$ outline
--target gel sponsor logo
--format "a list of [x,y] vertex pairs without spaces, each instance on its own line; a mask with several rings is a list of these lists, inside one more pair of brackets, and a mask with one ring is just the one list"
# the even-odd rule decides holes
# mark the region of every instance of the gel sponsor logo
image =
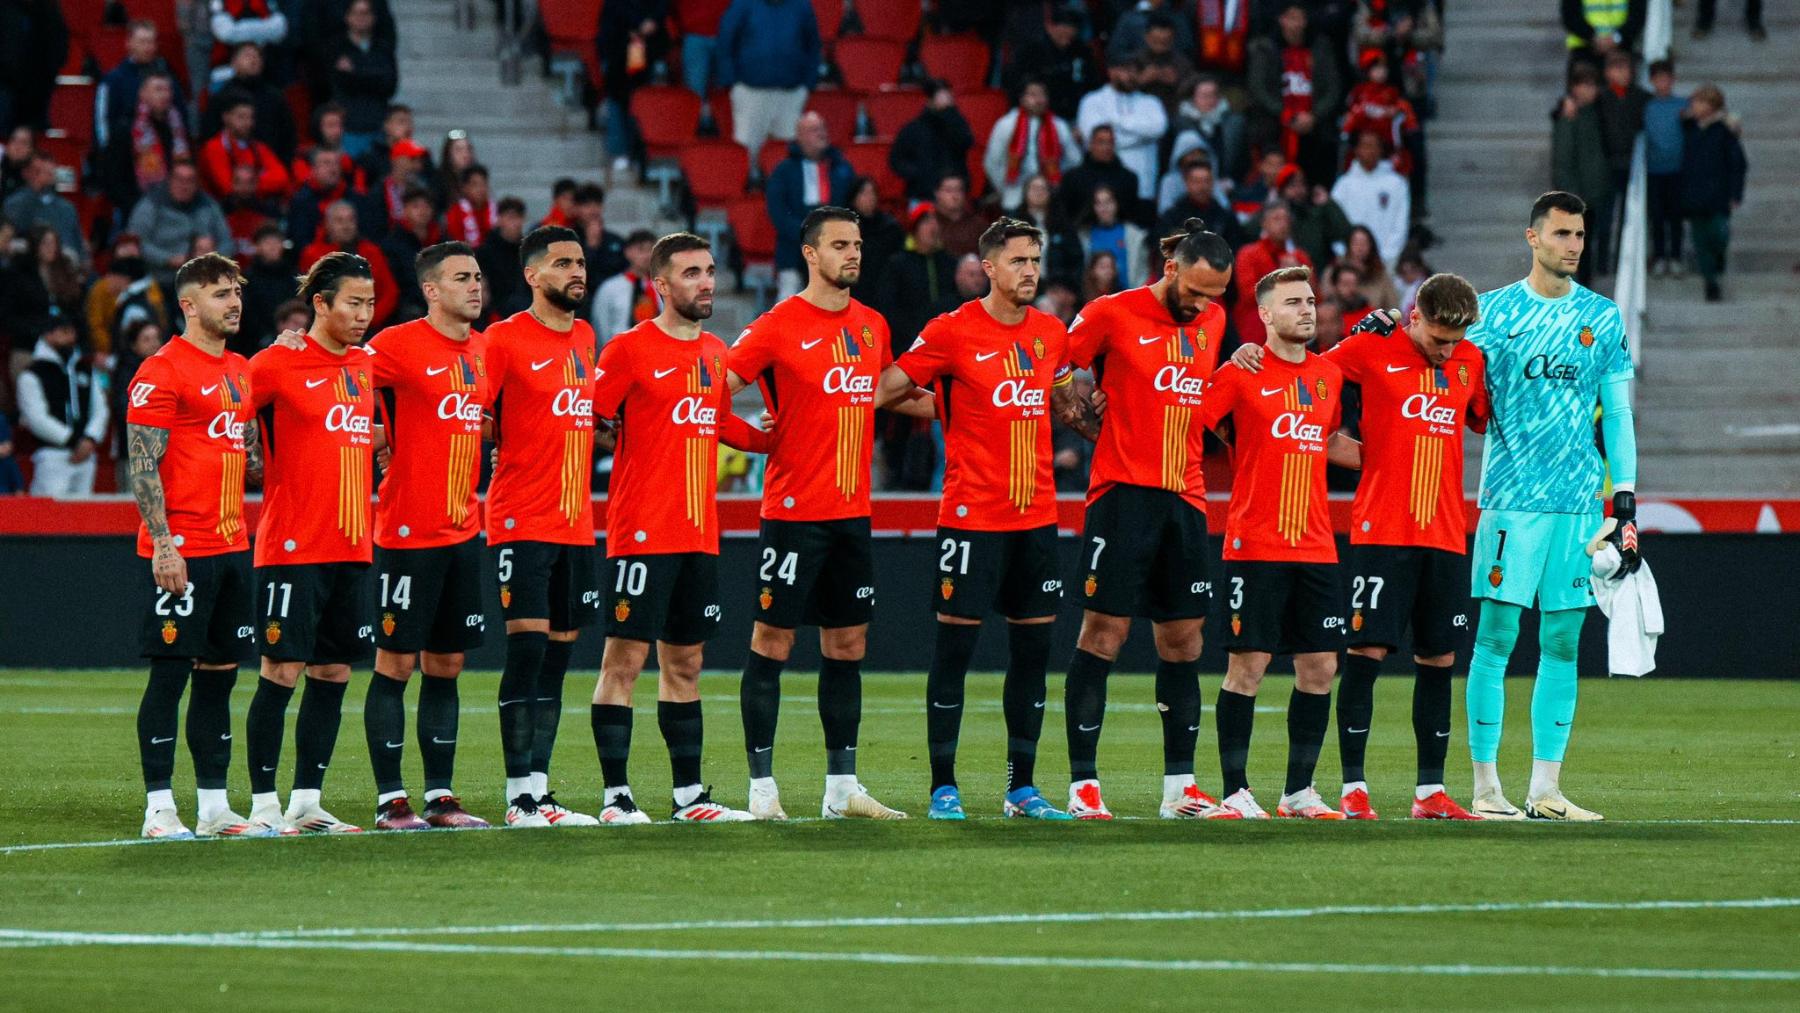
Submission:
[[241,626],[237,628],[237,638],[243,640],[247,640],[252,638],[254,634],[253,626]]
[[1186,368],[1170,365],[1158,370],[1154,380],[1154,386],[1157,391],[1173,392],[1178,394],[1200,396],[1204,387],[1204,381],[1200,378],[1188,376]]
[[565,388],[554,397],[552,408],[553,415],[561,417],[592,418],[593,403],[591,399],[581,397],[575,389]]
[[689,396],[679,399],[672,409],[671,420],[676,425],[697,425],[706,426],[716,424],[718,410],[714,407],[705,405],[701,397]]
[[437,407],[437,414],[440,419],[445,420],[457,419],[470,422],[479,422],[482,417],[482,406],[467,393],[461,392],[454,392],[446,395]]
[[1041,587],[1042,591],[1048,593],[1056,593],[1060,595],[1063,589],[1063,582],[1060,580],[1045,580]]
[[1213,584],[1209,581],[1199,581],[1191,584],[1190,589],[1190,593],[1209,596],[1213,595]]
[[823,383],[824,394],[842,393],[859,394],[873,393],[875,387],[874,377],[866,375],[858,375],[851,366],[836,366],[826,372]]
[[358,628],[357,639],[369,640],[373,639],[373,625],[366,625]]
[[704,617],[714,620],[719,620],[722,614],[720,606],[716,604],[706,605],[703,611]]
[[1403,401],[1402,412],[1403,417],[1439,424],[1456,425],[1457,413],[1454,407],[1439,405],[1436,395],[1414,394]]
[[1547,354],[1539,354],[1528,359],[1524,369],[1524,378],[1528,380],[1541,379],[1571,382],[1578,378],[1579,368],[1576,364],[1562,363]]
[[1316,423],[1305,423],[1303,414],[1295,412],[1283,412],[1272,421],[1271,434],[1276,439],[1292,439],[1306,441],[1322,441],[1324,437],[1324,427]]
[[465,616],[465,628],[484,628],[485,624],[485,620],[483,614],[474,614]]
[[231,412],[221,412],[210,421],[207,430],[208,437],[212,439],[227,439],[232,441],[241,442],[244,436],[245,425]]
[[597,604],[599,600],[599,592],[595,590],[589,590],[583,592],[581,600],[583,605],[590,605]]
[[1456,628],[1466,628],[1468,624],[1468,618],[1466,614],[1457,614],[1452,619],[1452,625]]
[[325,423],[326,430],[332,432],[345,432],[361,435],[369,435],[372,430],[371,420],[368,416],[356,414],[354,405],[342,404],[335,404],[327,412]]
[[865,600],[872,599],[874,595],[874,588],[871,586],[864,586],[858,588],[855,593],[856,600]]
[[1340,628],[1345,625],[1343,618],[1338,616],[1330,616],[1323,618],[1322,627],[1327,630]]
[[995,407],[1016,407],[1025,408],[1042,407],[1046,402],[1045,391],[1040,388],[1030,387],[1025,379],[1005,379],[995,386],[992,400]]

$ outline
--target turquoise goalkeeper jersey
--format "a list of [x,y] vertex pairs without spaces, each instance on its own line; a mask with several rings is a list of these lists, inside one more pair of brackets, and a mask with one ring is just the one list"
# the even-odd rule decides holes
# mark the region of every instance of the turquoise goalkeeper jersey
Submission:
[[1493,414],[1484,445],[1479,501],[1481,509],[1583,514],[1598,510],[1604,482],[1603,465],[1596,441],[1595,412],[1603,382],[1634,375],[1622,317],[1614,302],[1576,283],[1562,299],[1544,299],[1524,280],[1479,296],[1480,319],[1466,334],[1486,356],[1486,374]]

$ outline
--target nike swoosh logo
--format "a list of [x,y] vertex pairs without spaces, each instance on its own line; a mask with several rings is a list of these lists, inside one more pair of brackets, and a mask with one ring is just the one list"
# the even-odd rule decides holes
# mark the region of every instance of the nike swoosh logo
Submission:
[[1084,725],[1078,725],[1078,730],[1084,732],[1100,731],[1101,725],[1097,724],[1092,726]]
[[219,385],[215,383],[214,385],[202,388],[201,392],[203,396],[209,396],[217,390]]
[[810,342],[802,342],[800,347],[804,350],[808,350],[822,342],[823,339],[815,339]]
[[310,380],[305,382],[305,386],[309,389],[317,388],[319,386],[327,382],[327,379],[319,379],[317,380]]
[[545,360],[541,363],[533,362],[530,367],[532,371],[539,371],[556,361],[554,358],[550,360]]
[[1366,727],[1362,729],[1348,728],[1345,731],[1350,734],[1361,734],[1369,732],[1369,728]]
[[844,747],[845,751],[854,751],[858,748],[853,745],[852,746]]
[[434,736],[433,736],[431,741],[435,744],[454,744],[457,740],[443,740]]
[[1444,738],[1448,738],[1450,734],[1449,732],[1435,732],[1436,737]]
[[385,744],[386,748],[395,749],[403,748],[404,742],[398,742],[386,741]]
[[1187,727],[1187,731],[1196,732],[1200,730],[1200,726],[1195,725]]
[[961,704],[947,704],[934,702],[930,705],[934,708],[943,709],[956,709],[962,706]]
[[996,352],[978,353],[974,356],[977,362],[983,362],[988,360],[999,354],[997,351]]
[[1045,706],[1045,702],[1040,701],[1035,703],[1034,704],[1034,709],[1043,709]]
[[1477,719],[1476,724],[1482,726],[1493,726],[1498,725],[1499,722],[1484,721]]
[[443,373],[447,371],[449,367],[447,366],[441,366],[435,368],[427,367],[425,371],[427,376],[435,376]]
[[229,741],[232,739],[232,735],[229,733],[225,733],[220,736],[222,741]]
[[676,371],[680,367],[671,367],[666,369],[654,371],[653,376],[658,379],[662,378]]
[[1509,340],[1514,340],[1525,335],[1527,331],[1521,331],[1521,332],[1509,334],[1508,337]]
[[1558,721],[1553,723],[1558,727],[1567,727],[1572,724],[1572,721]]
[[1162,338],[1158,337],[1144,338],[1139,336],[1138,341],[1139,345],[1147,345],[1159,342],[1163,340]]
[[1401,365],[1403,366],[1397,366],[1389,365],[1385,367],[1387,373],[1392,373],[1403,372],[1412,367]]
[[768,746],[764,747],[759,747],[753,750],[756,753],[760,753],[767,752],[772,750],[772,746]]
[[525,698],[521,698],[519,699],[499,701],[498,706],[503,707],[527,702]]
[[1287,388],[1281,387],[1270,389],[1262,389],[1260,393],[1264,396],[1271,396],[1282,392]]
[[262,766],[260,771],[267,772],[273,772],[277,769],[274,767],[266,766]]
[[324,770],[328,769],[328,765],[324,763],[318,763],[317,766],[319,770]]
[[153,737],[151,740],[152,745],[167,743],[175,741],[174,737],[160,738]]

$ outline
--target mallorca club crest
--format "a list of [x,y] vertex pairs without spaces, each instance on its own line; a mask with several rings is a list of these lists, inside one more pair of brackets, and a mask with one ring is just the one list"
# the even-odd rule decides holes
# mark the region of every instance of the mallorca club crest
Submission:
[[942,599],[946,601],[950,600],[954,593],[954,582],[952,578],[948,577],[941,578],[940,589],[940,594]]
[[1315,388],[1317,400],[1322,401],[1326,399],[1328,395],[1328,387],[1325,379],[1321,377],[1315,380]]
[[1041,360],[1045,355],[1045,346],[1041,337],[1033,338],[1033,348],[1034,358]]
[[1457,374],[1459,382],[1462,386],[1467,387],[1469,383],[1469,375],[1467,365],[1458,365]]
[[512,597],[512,593],[509,585],[502,584],[499,591],[499,596],[503,609],[510,608]]
[[482,355],[478,354],[474,355],[475,369],[478,376],[485,377],[485,369]]
[[1364,619],[1361,610],[1355,610],[1351,619],[1350,626],[1352,631],[1360,632],[1364,624]]
[[630,600],[622,598],[617,601],[614,611],[614,615],[615,621],[624,622],[628,620],[630,613]]
[[772,606],[773,600],[772,589],[766,586],[762,588],[758,597],[758,602],[761,609],[767,612]]
[[1592,347],[1595,342],[1595,336],[1591,328],[1584,325],[1580,330],[1578,337],[1580,344],[1584,347]]
[[384,612],[381,621],[381,628],[385,636],[393,636],[396,626],[396,618],[393,612]]
[[1097,574],[1089,573],[1086,578],[1083,587],[1085,596],[1090,598],[1095,595],[1097,588]]
[[161,638],[165,644],[172,645],[178,637],[178,632],[176,624],[173,620],[164,620],[161,627]]
[[1230,624],[1233,635],[1237,636],[1241,635],[1242,625],[1241,618],[1241,614],[1235,613],[1231,616]]
[[276,620],[270,620],[266,625],[264,633],[264,638],[267,644],[274,645],[280,642],[282,633],[280,621]]
[[1498,589],[1503,584],[1503,568],[1498,564],[1494,564],[1490,570],[1488,576],[1488,581],[1492,587]]

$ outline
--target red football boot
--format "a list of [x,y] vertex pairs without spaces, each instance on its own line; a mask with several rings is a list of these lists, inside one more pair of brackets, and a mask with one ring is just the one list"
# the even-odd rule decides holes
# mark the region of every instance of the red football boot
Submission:
[[1345,820],[1375,820],[1379,817],[1372,807],[1366,790],[1359,788],[1344,794],[1341,799],[1341,810]]
[[1414,799],[1411,810],[1411,819],[1460,820],[1481,821],[1483,817],[1467,811],[1441,790],[1422,800]]

